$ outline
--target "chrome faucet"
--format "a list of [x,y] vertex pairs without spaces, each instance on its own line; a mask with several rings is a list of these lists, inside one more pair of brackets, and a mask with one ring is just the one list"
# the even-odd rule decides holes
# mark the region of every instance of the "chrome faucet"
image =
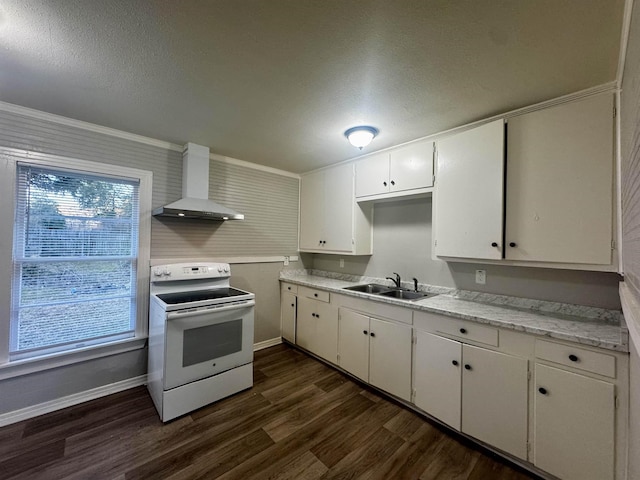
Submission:
[[397,277],[394,278],[390,277],[386,277],[386,279],[388,279],[394,282],[397,288],[401,288],[401,278],[399,274],[395,272],[392,273]]
[[415,276],[413,279],[414,285],[414,291],[418,292],[418,280]]

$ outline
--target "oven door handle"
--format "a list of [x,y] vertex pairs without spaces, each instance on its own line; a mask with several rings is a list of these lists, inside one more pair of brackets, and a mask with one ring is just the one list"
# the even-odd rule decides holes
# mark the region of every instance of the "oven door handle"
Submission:
[[167,320],[180,319],[207,314],[227,311],[246,308],[250,307],[255,306],[255,300],[250,300],[245,303],[213,308],[209,309],[199,309],[194,311],[178,312],[167,312]]

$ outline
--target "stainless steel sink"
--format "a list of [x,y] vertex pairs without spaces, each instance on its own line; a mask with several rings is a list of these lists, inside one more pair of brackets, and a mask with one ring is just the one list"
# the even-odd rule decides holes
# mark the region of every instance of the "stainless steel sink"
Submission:
[[399,299],[410,300],[416,300],[428,297],[431,295],[425,292],[405,290],[399,289],[395,289],[385,292],[381,292],[380,295]]
[[385,285],[375,284],[362,284],[364,285],[359,285],[348,287],[344,287],[344,289],[349,290],[365,293],[374,294],[380,294],[389,291],[393,288]]
[[354,291],[371,294],[406,300],[417,300],[434,295],[424,292],[410,290],[378,284],[364,284],[362,285],[357,285],[349,287],[344,287],[344,289]]

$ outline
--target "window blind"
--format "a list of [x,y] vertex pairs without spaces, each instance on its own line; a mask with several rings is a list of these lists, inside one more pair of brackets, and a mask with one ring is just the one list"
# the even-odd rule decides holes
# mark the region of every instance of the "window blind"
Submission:
[[18,164],[14,231],[12,309],[10,344],[10,355],[13,360],[78,348],[134,336],[136,313],[136,279],[138,244],[139,180]]

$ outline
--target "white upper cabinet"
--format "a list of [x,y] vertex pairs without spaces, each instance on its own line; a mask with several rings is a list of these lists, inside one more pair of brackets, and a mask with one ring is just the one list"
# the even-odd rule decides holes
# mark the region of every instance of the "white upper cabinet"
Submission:
[[301,178],[299,251],[361,255],[372,254],[372,245],[371,206],[356,204],[354,196],[354,165],[346,164],[305,175]]
[[356,163],[356,197],[360,200],[371,200],[411,195],[428,192],[433,185],[433,157],[434,145],[432,141],[420,141],[396,148],[388,152],[370,156]]
[[515,117],[508,120],[507,149],[507,193],[505,259],[606,265],[611,263],[614,150],[613,95],[604,94]]
[[502,254],[504,135],[504,120],[500,120],[445,138],[437,143],[437,178],[434,202],[434,216],[436,224],[436,240],[433,245],[437,256],[461,257],[483,259],[502,259]]
[[560,265],[564,267],[610,269],[614,267],[612,262],[614,171],[614,147],[613,94],[603,94],[510,118],[505,132],[502,119],[438,141],[434,213],[434,251],[436,256],[488,260],[504,260],[518,262],[539,262],[547,266]]

